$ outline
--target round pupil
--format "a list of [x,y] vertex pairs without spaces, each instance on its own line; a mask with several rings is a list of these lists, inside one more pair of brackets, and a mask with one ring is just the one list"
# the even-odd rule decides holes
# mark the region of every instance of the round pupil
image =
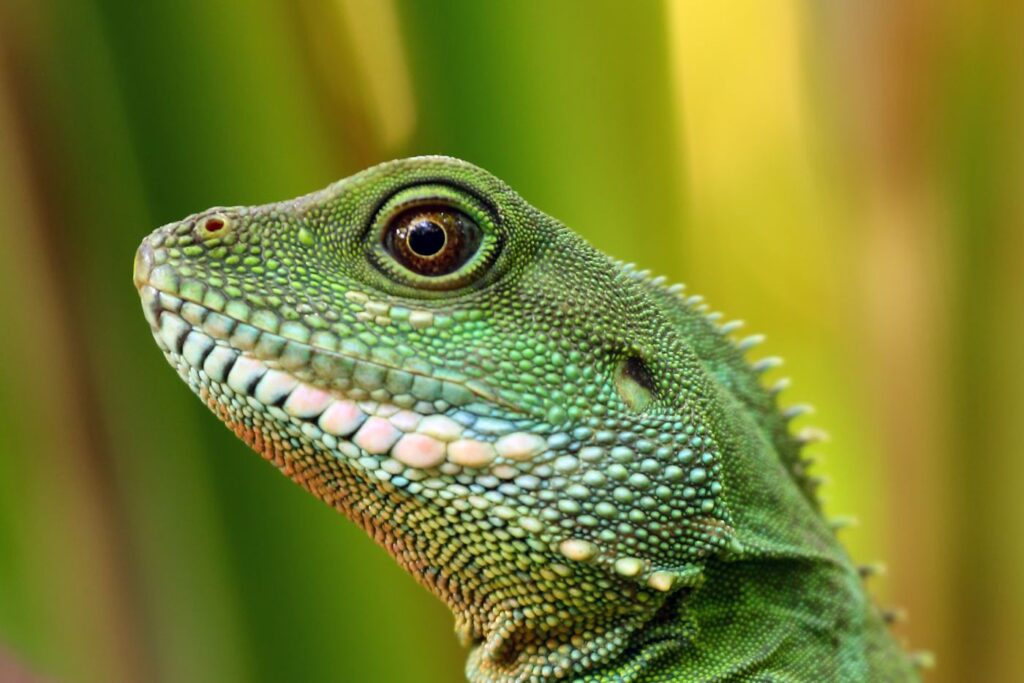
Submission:
[[443,227],[431,220],[422,220],[415,223],[410,227],[407,238],[409,247],[415,254],[426,257],[433,256],[442,250],[447,240],[446,233]]
[[386,224],[382,236],[382,246],[392,258],[407,269],[418,275],[430,278],[437,278],[456,272],[469,261],[479,248],[483,238],[483,232],[472,219],[456,209],[443,206],[417,206],[396,215]]

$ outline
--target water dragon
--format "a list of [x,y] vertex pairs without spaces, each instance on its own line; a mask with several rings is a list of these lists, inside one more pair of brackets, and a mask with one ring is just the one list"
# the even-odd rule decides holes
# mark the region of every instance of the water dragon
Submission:
[[918,681],[916,661],[900,647],[821,510],[801,452],[806,437],[790,432],[791,417],[759,376],[773,362],[748,363],[744,352],[756,339],[743,339],[683,289],[603,254],[484,170],[450,157],[420,157],[384,163],[297,199],[258,207],[216,207],[161,227],[145,238],[135,257],[134,280],[156,342],[184,381],[229,428],[288,476],[357,523],[453,611],[458,637],[471,648],[465,672],[472,683],[734,681]]

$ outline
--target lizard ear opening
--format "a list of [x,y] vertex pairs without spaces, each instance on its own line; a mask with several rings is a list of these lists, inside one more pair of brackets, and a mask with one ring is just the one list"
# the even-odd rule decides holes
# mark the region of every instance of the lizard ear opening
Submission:
[[632,410],[636,412],[643,412],[654,402],[655,394],[655,384],[651,373],[643,359],[636,355],[629,355],[621,361],[615,372],[615,384],[619,394],[625,404]]

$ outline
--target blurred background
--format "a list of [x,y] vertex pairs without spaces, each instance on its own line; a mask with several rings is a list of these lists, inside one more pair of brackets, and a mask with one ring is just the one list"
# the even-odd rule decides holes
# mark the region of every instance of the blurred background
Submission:
[[905,607],[910,620],[897,629],[910,646],[935,652],[934,682],[1020,680],[1024,665],[1024,362],[1024,7],[1001,2],[909,1],[566,2],[258,1],[0,0],[0,642],[0,680],[17,680],[18,669],[55,683],[127,681],[459,681],[464,661],[447,612],[355,527],[275,472],[223,428],[169,369],[151,339],[130,279],[133,249],[151,228],[208,206],[265,203],[311,191],[378,161],[420,153],[455,154],[485,167],[605,251],[680,280],[769,341],[753,355],[782,355],[788,363],[769,378],[793,377],[784,403],[813,402],[818,413],[800,422],[830,431],[833,440],[818,447],[829,512],[860,518],[845,537],[855,559],[888,563],[888,575],[872,583],[881,604]]

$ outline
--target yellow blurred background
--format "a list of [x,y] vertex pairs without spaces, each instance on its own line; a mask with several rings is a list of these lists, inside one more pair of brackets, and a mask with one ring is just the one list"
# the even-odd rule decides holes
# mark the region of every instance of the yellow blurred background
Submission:
[[274,472],[216,422],[167,367],[150,337],[129,278],[134,247],[153,227],[212,205],[265,203],[305,193],[378,161],[421,153],[448,153],[482,165],[610,254],[662,272],[769,339],[760,352],[788,359],[768,380],[793,377],[784,402],[814,402],[818,413],[800,422],[830,431],[833,440],[819,447],[828,511],[861,519],[845,538],[857,560],[885,560],[890,572],[872,584],[880,603],[905,607],[910,619],[897,629],[910,646],[935,652],[934,682],[1024,680],[1024,135],[1024,6],[1003,2],[742,0],[727,2],[415,2],[411,0],[249,1],[0,0],[0,680],[22,667],[56,683],[127,681],[459,681],[463,663],[449,614],[353,526]]

